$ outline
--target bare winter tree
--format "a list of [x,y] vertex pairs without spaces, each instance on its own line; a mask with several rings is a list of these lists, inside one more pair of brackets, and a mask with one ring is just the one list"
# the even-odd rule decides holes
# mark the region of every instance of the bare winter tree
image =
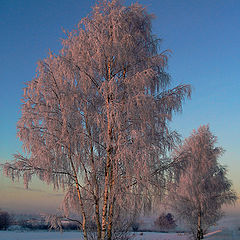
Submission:
[[146,184],[154,179],[161,179],[162,158],[167,150],[171,150],[178,138],[177,132],[170,130],[168,125],[174,112],[179,112],[186,97],[190,97],[191,90],[189,85],[181,85],[169,90],[170,80],[169,75],[165,72],[168,51],[159,52],[159,40],[154,37],[151,31],[151,22],[152,18],[140,4],[134,4],[128,7],[123,6],[118,0],[108,1],[104,0],[98,2],[89,16],[81,20],[77,29],[67,34],[67,38],[63,42],[63,47],[58,56],[50,53],[49,57],[39,62],[36,78],[28,82],[24,92],[21,118],[18,123],[18,137],[22,142],[25,155],[15,154],[15,162],[5,164],[5,174],[13,178],[23,176],[26,187],[34,174],[44,182],[53,183],[56,188],[62,187],[66,192],[63,207],[68,218],[73,211],[81,216],[78,220],[83,229],[84,239],[88,239],[88,223],[94,220],[97,230],[97,239],[112,239],[112,232],[114,228],[114,221],[119,218],[119,214],[127,205],[129,212],[136,207],[141,208],[142,200],[147,192]]
[[176,148],[172,157],[183,162],[184,168],[176,173],[176,189],[170,194],[173,207],[178,215],[189,225],[194,235],[195,239],[203,239],[203,233],[206,233],[207,229],[218,221],[222,214],[221,208],[223,204],[231,204],[235,202],[237,198],[235,192],[231,189],[232,185],[226,174],[227,172],[225,167],[219,164],[218,160],[223,152],[223,148],[215,146],[217,139],[210,131],[208,126],[202,126],[196,131],[194,130],[191,136],[185,140],[183,144]]

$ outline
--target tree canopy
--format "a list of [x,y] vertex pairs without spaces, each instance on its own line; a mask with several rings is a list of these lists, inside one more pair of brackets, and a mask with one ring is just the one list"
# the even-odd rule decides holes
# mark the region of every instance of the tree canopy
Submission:
[[162,51],[159,45],[160,41],[152,34],[151,27],[152,15],[148,14],[145,8],[136,3],[129,6],[123,6],[119,0],[108,1],[104,0],[98,2],[88,16],[80,21],[78,28],[68,33],[61,50],[58,54],[50,53],[48,57],[38,62],[36,78],[28,82],[23,94],[22,115],[17,125],[19,138],[22,142],[25,155],[15,154],[15,162],[5,164],[5,172],[8,176],[15,177],[23,176],[26,187],[34,174],[43,181],[54,184],[56,188],[61,187],[66,190],[66,194],[63,207],[67,216],[74,211],[80,215],[78,220],[83,229],[85,239],[87,239],[87,224],[94,218],[97,227],[98,239],[112,239],[113,223],[119,213],[118,209],[123,210],[128,202],[128,212],[137,207],[141,209],[143,201],[137,194],[147,191],[146,184],[152,181],[153,172],[156,179],[162,179],[163,175],[159,170],[163,164],[162,158],[168,150],[172,149],[178,138],[178,134],[169,128],[169,123],[172,119],[173,112],[180,112],[185,99],[191,95],[191,89],[189,85],[180,85],[170,89],[170,76],[164,71],[167,65],[168,51]]

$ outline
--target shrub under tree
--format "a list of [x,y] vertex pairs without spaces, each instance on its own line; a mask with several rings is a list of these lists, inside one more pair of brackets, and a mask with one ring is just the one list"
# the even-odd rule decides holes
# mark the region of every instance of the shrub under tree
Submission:
[[9,213],[6,211],[4,211],[0,210],[0,230],[8,230],[6,229],[10,226],[11,220]]
[[165,214],[163,213],[154,221],[154,225],[160,230],[168,230],[173,229],[177,226],[175,222],[174,217],[171,213]]

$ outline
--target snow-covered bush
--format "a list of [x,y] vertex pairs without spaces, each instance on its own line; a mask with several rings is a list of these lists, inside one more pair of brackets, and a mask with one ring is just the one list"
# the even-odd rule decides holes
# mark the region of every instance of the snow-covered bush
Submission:
[[9,226],[7,230],[10,231],[24,231],[24,228],[22,226],[16,225],[13,225]]
[[0,230],[7,230],[8,226],[9,228],[10,222],[10,216],[8,212],[4,211],[1,211],[0,209]]
[[138,231],[139,227],[139,223],[137,222],[133,222],[131,228],[132,226],[132,230],[135,232]]
[[177,226],[175,222],[174,217],[171,213],[165,214],[163,213],[155,220],[154,225],[161,230],[166,230],[173,229]]

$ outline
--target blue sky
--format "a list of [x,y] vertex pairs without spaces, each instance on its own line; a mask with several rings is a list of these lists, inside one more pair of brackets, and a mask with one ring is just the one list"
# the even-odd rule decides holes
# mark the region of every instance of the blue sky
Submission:
[[[210,128],[214,134],[218,136],[219,143],[226,151],[220,162],[229,166],[229,176],[233,181],[235,189],[240,193],[240,143],[239,139],[240,133],[240,63],[239,59],[240,53],[240,14],[240,2],[236,0],[181,0],[141,0],[137,2],[146,6],[149,12],[154,13],[156,17],[153,22],[153,33],[163,39],[162,49],[172,49],[168,70],[172,77],[173,86],[182,83],[192,84],[193,89],[192,100],[186,102],[183,107],[183,113],[174,117],[171,127],[176,129],[185,137],[189,136],[192,130],[197,128],[202,124],[210,124]],[[20,100],[23,92],[24,82],[31,80],[35,74],[37,61],[47,56],[49,49],[57,52],[61,46],[61,40],[64,36],[62,29],[71,30],[76,26],[80,19],[88,14],[94,4],[94,0],[21,0],[0,0],[0,27],[1,31],[0,58],[0,108],[1,112],[0,123],[0,163],[13,159],[11,155],[21,150],[20,144],[16,138],[16,123],[20,115]],[[14,193],[20,195],[20,190],[24,200],[24,191],[10,184],[7,179],[0,176],[0,197],[3,193],[7,197]],[[47,191],[45,195],[52,194],[50,190],[42,185],[35,183],[34,187]],[[6,206],[14,209],[14,201]],[[132,1],[126,1],[127,5]]]

